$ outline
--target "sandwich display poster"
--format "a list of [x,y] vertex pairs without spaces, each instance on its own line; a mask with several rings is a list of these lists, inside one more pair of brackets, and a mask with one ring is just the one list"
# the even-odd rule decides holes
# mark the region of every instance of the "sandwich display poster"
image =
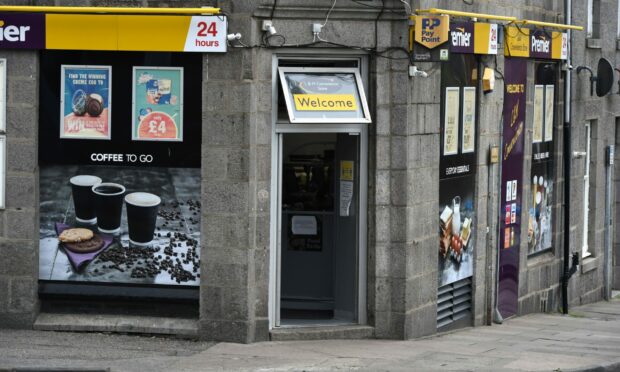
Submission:
[[133,67],[132,121],[132,139],[138,141],[183,141],[183,67]]
[[60,110],[61,114],[60,133],[60,138],[71,139],[98,139],[109,140],[111,136],[111,80],[112,70],[111,66],[93,66],[61,65],[61,77]]

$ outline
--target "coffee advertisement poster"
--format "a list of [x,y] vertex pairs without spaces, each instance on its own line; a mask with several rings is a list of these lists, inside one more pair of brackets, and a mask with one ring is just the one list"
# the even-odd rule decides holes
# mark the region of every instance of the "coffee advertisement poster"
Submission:
[[139,141],[183,141],[183,98],[182,94],[183,88],[183,69],[167,67],[134,67],[133,74],[133,96],[132,139]]
[[[202,80],[202,55],[189,53],[156,53],[126,52],[121,59],[116,52],[41,51],[40,65],[41,71],[38,122],[39,210],[39,279],[46,288],[72,293],[78,288],[87,291],[105,287],[111,294],[128,293],[129,289],[155,296],[168,290],[193,291],[200,283],[201,213]],[[57,136],[59,115],[93,121],[105,117],[114,124],[114,133],[107,132],[109,140],[66,140]],[[132,128],[132,110],[145,107],[160,117],[151,141],[133,141],[132,129],[136,129],[136,135],[142,135],[139,126]],[[114,111],[110,111],[110,87],[115,91]],[[83,125],[81,135],[99,133],[90,127]],[[135,68],[155,62],[161,68]],[[136,79],[135,92],[131,88],[133,74],[142,79]],[[148,137],[151,119],[146,118],[147,130],[143,134]],[[184,137],[184,142],[167,141]],[[74,61],[82,62],[83,66],[75,67]],[[188,105],[181,104],[184,95]],[[137,106],[132,94],[139,98]],[[95,109],[101,110],[97,117]]]
[[111,80],[112,70],[111,66],[93,66],[63,65],[61,69],[61,99],[60,103],[61,113],[60,138],[71,139],[98,139],[109,140],[111,136]]

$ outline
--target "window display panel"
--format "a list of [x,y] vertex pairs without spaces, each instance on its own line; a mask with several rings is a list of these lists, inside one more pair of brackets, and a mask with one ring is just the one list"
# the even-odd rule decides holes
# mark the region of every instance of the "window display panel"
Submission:
[[[200,281],[200,183],[202,55],[163,53],[133,53],[46,51],[41,53],[41,71],[39,140],[40,189],[40,253],[39,278],[44,281],[116,283],[150,286],[154,285],[197,286]],[[135,106],[133,76],[136,71],[145,72],[144,84],[139,85],[146,97],[151,93],[151,107],[167,106],[160,110],[171,118],[173,125],[155,126],[158,134],[174,133],[172,140],[134,141],[134,118]],[[109,140],[102,141],[86,136],[62,137],[66,109],[70,117],[96,119],[110,108],[112,92],[114,95],[114,111],[109,110],[107,115]],[[147,75],[164,70],[169,76]],[[67,91],[67,81],[73,78],[71,92]],[[95,88],[106,87],[92,92],[91,80]]]
[[439,204],[437,212],[439,218],[438,285],[441,287],[472,276],[476,235],[475,185],[476,159],[475,137],[477,133],[476,126],[476,108],[477,94],[476,90],[477,62],[475,55],[465,54],[453,54],[449,62],[442,63],[441,78],[442,93],[441,140],[443,144],[440,151]]
[[528,254],[532,255],[552,249],[553,237],[553,210],[555,185],[554,172],[555,168],[554,157],[553,125],[555,104],[554,95],[556,76],[556,64],[539,62],[536,65],[535,88],[538,96],[535,100],[534,133],[539,132],[538,138],[533,137],[531,171],[530,178],[531,196],[528,209]]

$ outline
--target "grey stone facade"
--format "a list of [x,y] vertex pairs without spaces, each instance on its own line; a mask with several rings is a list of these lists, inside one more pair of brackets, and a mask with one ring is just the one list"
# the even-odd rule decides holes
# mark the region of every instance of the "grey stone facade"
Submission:
[[[202,154],[202,227],[202,250],[199,334],[207,339],[243,342],[269,340],[269,285],[271,244],[271,200],[273,110],[273,57],[279,55],[308,55],[312,48],[230,48],[228,53],[203,55]],[[377,338],[409,339],[434,334],[437,328],[437,216],[439,172],[441,70],[438,63],[419,63],[418,67],[429,74],[428,78],[408,78],[408,61],[369,57],[368,93],[373,121],[369,126],[368,213],[368,262],[367,299],[368,322]],[[39,312],[38,286],[38,53],[34,51],[3,51],[0,56],[8,60],[7,128],[8,148],[7,175],[7,207],[0,215],[0,327],[31,328]],[[615,122],[620,114],[619,96],[590,97],[587,76],[573,74],[573,150],[584,151],[584,121],[593,119],[590,189],[590,215],[589,240],[593,256],[585,260],[569,287],[570,306],[602,299],[605,176],[604,147],[620,141]],[[476,182],[477,236],[473,283],[473,325],[490,325],[496,274],[499,166],[489,163],[488,147],[500,145],[499,119],[503,108],[503,81],[498,79],[493,93],[481,95]],[[529,259],[526,244],[520,249],[519,314],[559,310],[563,243],[562,102],[556,108],[556,187],[553,250]],[[327,40],[381,50],[391,46],[408,47],[408,26],[401,2],[386,0],[386,11],[379,12],[381,1],[358,3],[342,0],[337,3],[321,36]],[[229,16],[229,32],[242,32],[244,44],[257,45],[262,41],[261,20],[271,18],[272,0],[215,2],[203,1],[55,1],[29,1],[34,5],[151,6],[222,6]],[[410,2],[413,9],[432,7],[502,15],[551,22],[562,22],[563,1],[547,0],[518,2],[503,0],[475,2],[473,6],[451,0]],[[599,57],[604,56],[615,66],[620,57],[617,48],[617,2],[601,0],[599,40],[587,40],[584,32],[573,32],[573,65],[595,66]],[[332,0],[295,1],[280,0],[272,18],[279,33],[286,36],[288,45],[312,42],[311,23],[324,21]],[[573,159],[571,203],[571,252],[581,252],[584,159]],[[533,88],[529,90],[523,180],[530,178]],[[573,24],[585,25],[585,1],[573,1]],[[357,56],[365,54],[349,48],[321,48],[319,53]],[[485,64],[503,71],[503,55],[482,57]],[[533,86],[533,63],[529,64],[528,87]],[[522,199],[532,200],[527,181]],[[617,253],[620,249],[619,228],[614,241]],[[527,242],[527,229],[522,230],[521,242]]]

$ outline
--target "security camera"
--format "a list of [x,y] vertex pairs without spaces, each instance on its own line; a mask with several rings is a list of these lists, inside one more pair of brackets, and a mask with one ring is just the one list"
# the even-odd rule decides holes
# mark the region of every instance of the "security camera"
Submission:
[[240,40],[242,36],[240,33],[232,33],[227,35],[227,40],[229,41]]
[[429,76],[428,75],[427,73],[423,71],[418,69],[417,66],[413,65],[412,65],[410,66],[409,67],[409,76],[412,77],[421,77],[425,78]]

